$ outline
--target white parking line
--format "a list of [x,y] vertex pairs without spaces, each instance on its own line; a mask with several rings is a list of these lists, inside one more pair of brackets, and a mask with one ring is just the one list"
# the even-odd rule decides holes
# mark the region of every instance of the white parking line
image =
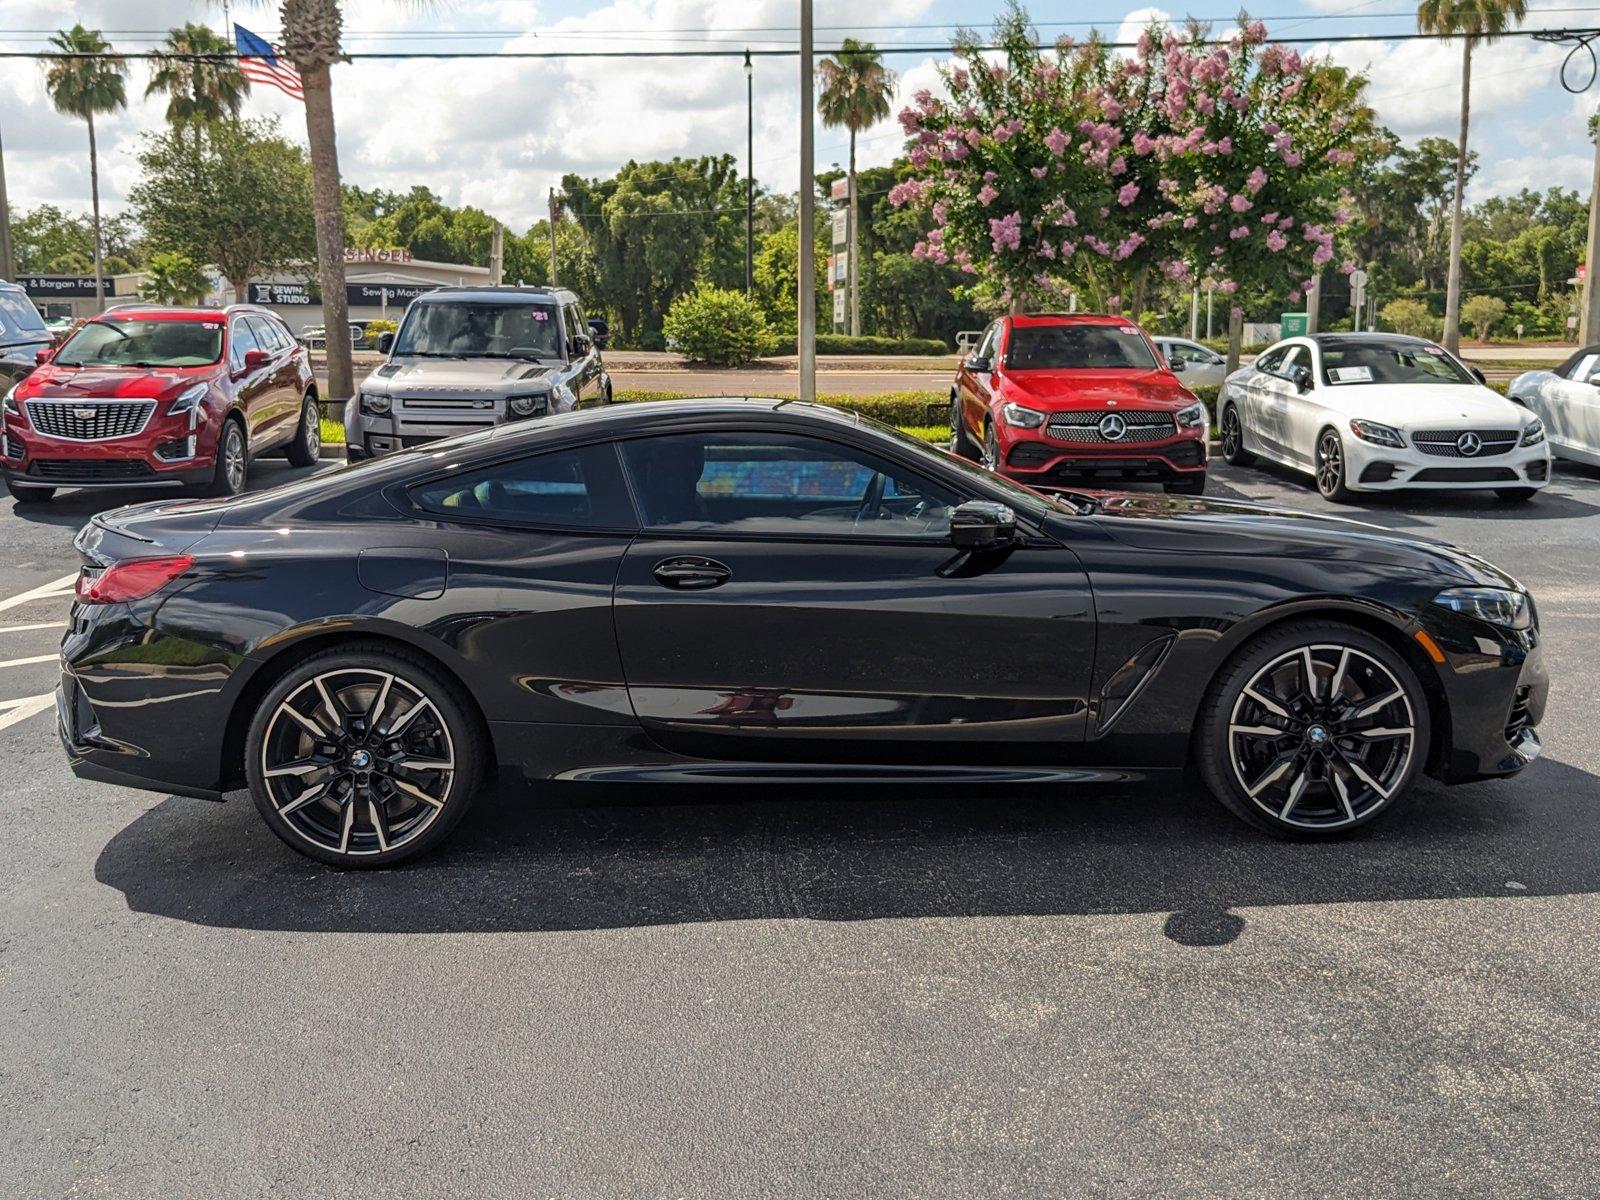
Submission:
[[0,626],[0,635],[30,631],[63,628],[68,624],[63,621],[54,621],[29,624],[25,624],[9,626]]
[[54,692],[11,700],[0,700],[0,730],[4,730],[28,718],[54,707]]
[[11,660],[0,661],[0,668],[29,665],[57,661],[60,656],[56,654],[27,657]]
[[72,593],[79,574],[75,572],[59,579],[11,597],[0,599],[0,612],[35,601],[63,597]]

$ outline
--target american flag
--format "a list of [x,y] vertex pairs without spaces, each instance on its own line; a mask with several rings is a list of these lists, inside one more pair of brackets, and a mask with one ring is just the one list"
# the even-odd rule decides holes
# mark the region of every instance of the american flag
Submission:
[[234,23],[233,29],[241,74],[250,81],[276,87],[292,98],[303,101],[304,97],[301,80],[296,69],[279,55],[277,49],[259,36]]

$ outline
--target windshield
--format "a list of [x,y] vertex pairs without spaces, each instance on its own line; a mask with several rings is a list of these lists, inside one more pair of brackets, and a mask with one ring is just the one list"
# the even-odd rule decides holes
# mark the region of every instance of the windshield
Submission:
[[413,305],[398,336],[393,352],[395,356],[481,357],[507,357],[558,360],[563,358],[555,307],[547,304],[431,301]]
[[198,367],[216,363],[221,356],[223,333],[221,320],[162,320],[99,321],[86,324],[64,344],[53,360],[57,365],[72,366]]
[[35,341],[48,340],[49,334],[37,309],[25,295],[9,290],[0,290],[0,341],[11,342],[22,340]]
[[1421,342],[1392,345],[1374,344],[1345,345],[1325,344],[1322,348],[1322,370],[1324,383],[1333,386],[1372,384],[1476,384],[1477,380],[1438,346]]
[[1007,367],[1012,370],[1051,369],[1113,369],[1150,370],[1158,368],[1155,354],[1138,328],[1133,325],[1070,325],[1013,327],[1007,350]]

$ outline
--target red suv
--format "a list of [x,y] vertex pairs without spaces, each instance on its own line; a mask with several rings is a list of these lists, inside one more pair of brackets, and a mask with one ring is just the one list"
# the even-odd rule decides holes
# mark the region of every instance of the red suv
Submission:
[[1142,329],[1121,317],[1085,314],[1040,314],[1003,317],[988,328],[972,354],[960,365],[951,394],[954,451],[1021,482],[1044,487],[1142,479],[1162,482],[1168,492],[1197,495],[1205,489],[1209,422],[1205,406],[1174,377],[1181,364],[1169,366]]
[[48,500],[58,487],[185,487],[224,497],[241,492],[251,458],[278,449],[296,466],[312,465],[320,454],[320,416],[310,358],[278,318],[263,309],[241,305],[219,310],[127,306],[108,311],[80,328],[58,349],[39,351],[39,365],[4,396],[2,461],[8,489],[18,502]]

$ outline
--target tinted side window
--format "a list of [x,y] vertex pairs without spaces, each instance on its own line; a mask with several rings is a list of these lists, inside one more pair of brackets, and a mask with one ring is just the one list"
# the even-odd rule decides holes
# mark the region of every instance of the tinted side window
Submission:
[[271,354],[276,355],[281,351],[275,332],[270,321],[263,318],[251,316],[244,319],[249,326],[259,348]]
[[237,318],[231,323],[229,355],[231,367],[235,370],[243,370],[246,354],[251,350],[260,348],[254,332],[250,327],[246,318]]
[[607,443],[533,456],[460,473],[418,485],[410,490],[411,500],[421,508],[445,516],[461,516],[521,523],[633,530],[638,527],[613,447]]
[[1287,353],[1287,348],[1278,348],[1267,352],[1257,359],[1254,364],[1257,370],[1266,373],[1272,374],[1277,372],[1281,366],[1284,358]]
[[948,535],[951,511],[960,500],[952,491],[860,450],[804,435],[758,432],[677,434],[623,442],[619,448],[647,527],[714,528],[730,532],[826,537],[844,536],[941,538]]

